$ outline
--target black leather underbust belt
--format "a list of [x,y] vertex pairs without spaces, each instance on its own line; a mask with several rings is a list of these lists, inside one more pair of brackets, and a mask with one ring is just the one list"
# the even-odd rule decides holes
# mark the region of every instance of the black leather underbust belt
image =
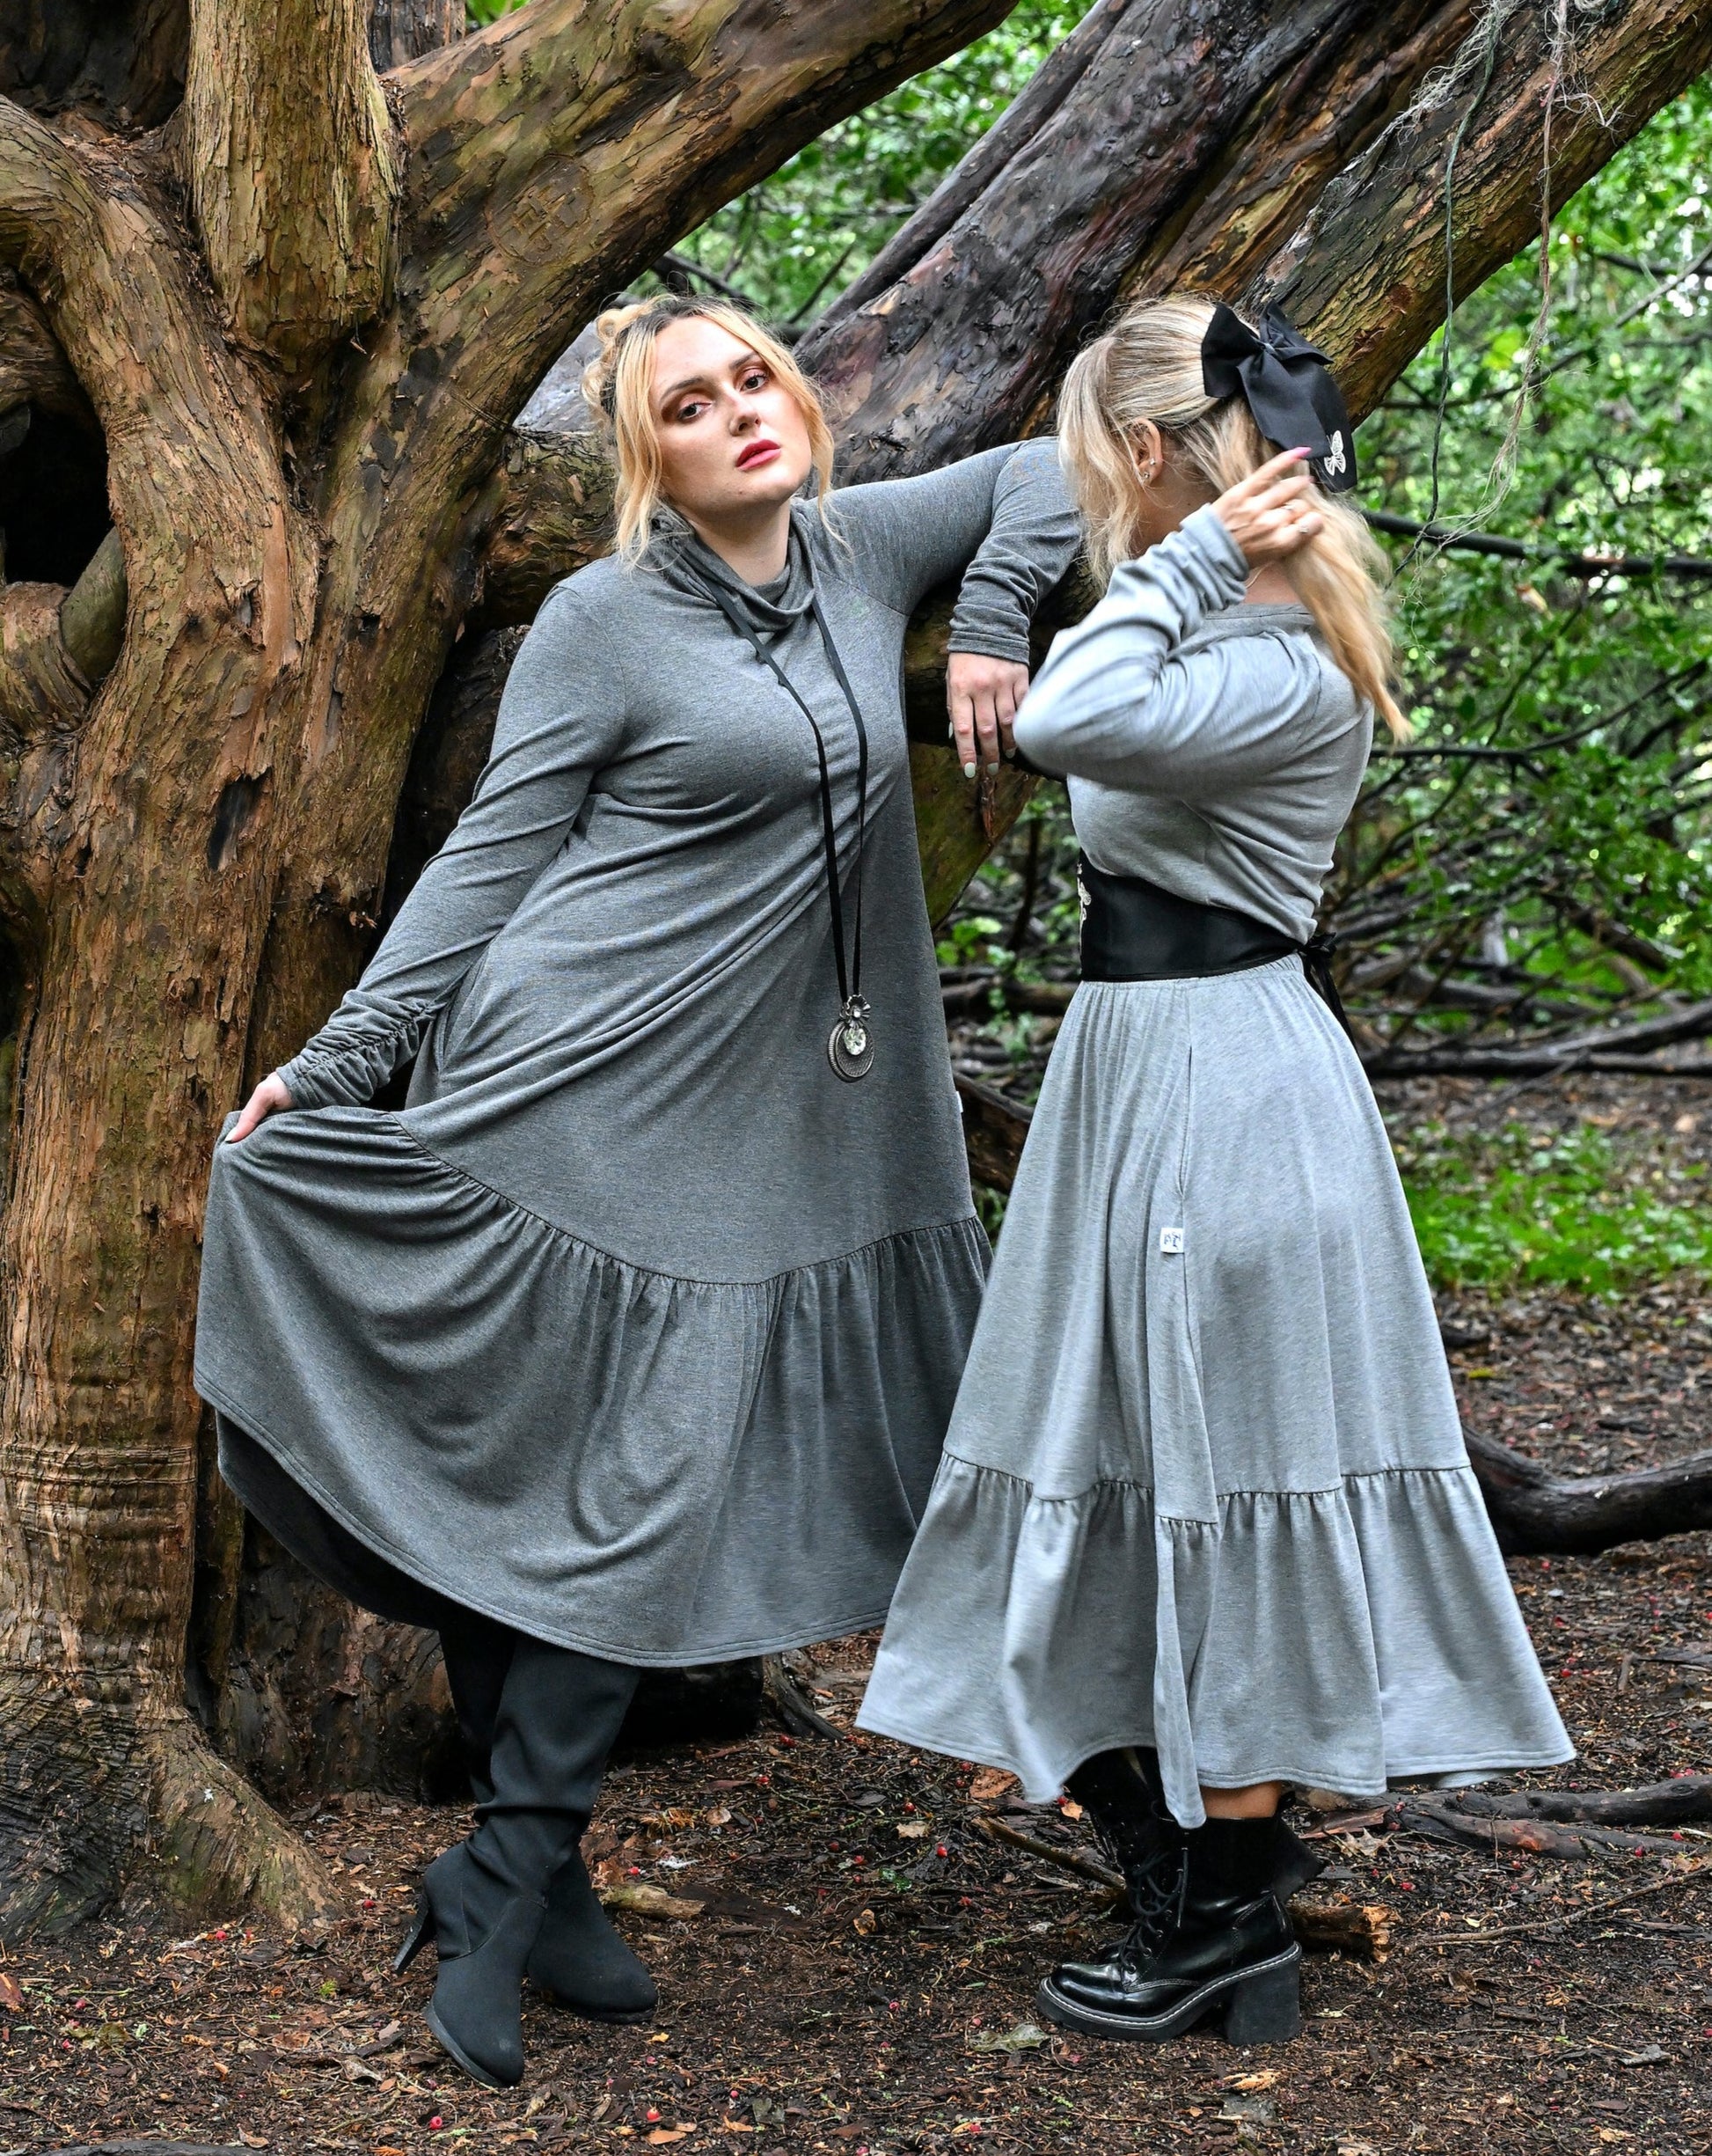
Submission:
[[1350,1030],[1329,968],[1335,936],[1320,934],[1305,943],[1239,911],[1188,899],[1138,877],[1110,874],[1097,869],[1082,854],[1077,869],[1084,908],[1081,927],[1081,975],[1085,981],[1103,982],[1204,978],[1256,968],[1292,954],[1301,956],[1306,975],[1346,1031]]

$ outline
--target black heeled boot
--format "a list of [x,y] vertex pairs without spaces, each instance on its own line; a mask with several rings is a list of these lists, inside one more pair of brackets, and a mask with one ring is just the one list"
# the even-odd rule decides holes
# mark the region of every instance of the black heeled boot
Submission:
[[[618,2023],[647,2018],[658,2003],[658,1991],[644,1966],[613,1926],[599,1900],[579,1849],[574,1848],[547,1884],[544,1912],[526,1972],[530,1982],[554,2003],[587,2018]],[[491,1754],[502,1687],[516,1635],[485,1619],[474,1618],[469,1625],[442,1632],[443,1652],[479,1809],[493,1801]]]
[[395,1960],[395,1970],[401,1974],[431,1938],[440,1962],[434,1993],[425,2013],[430,2028],[444,2050],[470,2077],[490,2088],[511,2087],[522,2079],[524,2068],[520,2002],[524,1969],[542,1921],[545,1899],[540,1889],[514,1888],[475,1862],[467,1843],[456,1845],[428,1866],[419,1883],[417,1917]]
[[1150,1906],[1119,1947],[1095,1962],[1060,1964],[1042,1984],[1036,2003],[1049,2020],[1093,2035],[1161,2042],[1219,2013],[1225,2039],[1242,2046],[1285,2041],[1299,2031],[1299,1971],[1301,1951],[1271,1888],[1277,1854],[1276,1819],[1212,1819],[1186,1834],[1175,1861],[1163,1855],[1144,1879]]
[[[1148,1874],[1160,1845],[1178,1846],[1182,1833],[1166,1803],[1156,1750],[1135,1746],[1101,1753],[1086,1761],[1068,1778],[1069,1793],[1081,1805],[1104,1849],[1125,1878],[1126,1890],[1121,1910],[1132,1921],[1143,1916],[1147,1896],[1138,1900],[1136,1881]],[[1276,1818],[1272,1889],[1282,1908],[1325,1869],[1325,1861],[1307,1847],[1285,1823],[1281,1812]]]
[[523,2072],[521,1990],[541,1933],[549,1887],[578,1849],[604,1762],[638,1679],[634,1670],[516,1636],[500,1691],[486,1784],[473,1834],[428,1867],[421,1884],[417,1922],[397,1957],[401,1970],[432,1936],[441,1964],[427,2020],[444,2049],[471,2077],[491,2087],[514,2086]]
[[1080,1805],[1102,1848],[1123,1877],[1126,1885],[1119,1910],[1134,1923],[1156,1899],[1153,1882],[1162,1863],[1174,1864],[1182,1849],[1183,1831],[1166,1805],[1156,1752],[1142,1748],[1125,1748],[1094,1755],[1068,1777],[1068,1793]]

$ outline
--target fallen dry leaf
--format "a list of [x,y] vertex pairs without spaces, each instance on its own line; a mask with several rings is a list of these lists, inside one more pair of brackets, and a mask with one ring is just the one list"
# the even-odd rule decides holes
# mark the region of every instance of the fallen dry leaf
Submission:
[[989,1801],[1005,1795],[1020,1786],[1014,1776],[1004,1771],[992,1768],[981,1768],[975,1775],[968,1791],[970,1799],[977,1801]]
[[927,1823],[920,1821],[910,1821],[897,1824],[896,1830],[898,1837],[907,1839],[917,1839],[925,1838],[928,1832]]
[[1034,2022],[1024,2020],[1007,2031],[981,2031],[968,2037],[969,2047],[975,2051],[1012,2054],[1040,2048],[1050,2041],[1050,2034]]
[[647,2144],[654,2145],[664,2145],[675,2143],[691,2136],[699,2130],[694,2123],[689,2123],[673,2128],[659,2127],[649,2132],[646,2138]]
[[852,1921],[854,1930],[860,1934],[865,1936],[871,1934],[875,1930],[877,1922],[873,1910],[864,1908]]
[[1281,2077],[1279,2070],[1270,2069],[1254,2072],[1242,2074],[1233,2078],[1231,2086],[1240,2090],[1252,2092],[1269,2088],[1277,2085]]
[[0,1971],[0,2008],[14,2013],[20,2011],[24,2003],[21,1990],[15,1977],[6,1971]]

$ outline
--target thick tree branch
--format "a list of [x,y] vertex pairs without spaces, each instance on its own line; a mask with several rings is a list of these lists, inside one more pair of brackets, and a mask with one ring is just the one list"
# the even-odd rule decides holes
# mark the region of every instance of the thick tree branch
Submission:
[[[148,729],[157,707],[158,675],[177,635],[188,627],[197,656],[179,691],[195,708],[246,715],[247,723],[229,727],[215,787],[243,771],[253,777],[267,693],[295,661],[303,600],[288,570],[284,492],[266,417],[220,343],[186,258],[134,172],[99,146],[74,148],[18,107],[0,102],[0,261],[17,268],[48,319],[58,347],[91,400],[109,447],[109,483],[117,531],[81,579],[64,627],[96,677],[113,662],[113,632],[126,606],[124,542],[130,541],[131,605],[148,614],[153,634],[137,652],[121,704],[129,725]],[[101,750],[128,762],[158,744],[114,738]],[[210,632],[225,625],[242,630],[231,642]]]
[[0,272],[0,415],[23,404],[62,414],[92,431],[97,424],[92,408],[40,310],[9,273]]
[[398,186],[389,117],[369,50],[369,0],[191,0],[191,39],[183,120],[184,174],[212,275],[236,335],[296,371],[379,311],[388,295]]
[[465,26],[465,0],[373,0],[369,19],[369,44],[374,68],[382,73],[463,38]]
[[58,624],[65,651],[80,675],[90,684],[99,686],[111,671],[122,647],[128,593],[122,546],[117,531],[110,532],[59,608]]
[[601,440],[591,431],[534,432],[516,428],[508,431],[495,481],[496,497],[481,561],[479,596],[469,620],[471,627],[500,627],[530,622],[553,583],[607,550],[613,534],[611,465]]
[[457,45],[394,71],[411,152],[405,180],[405,284],[428,340],[443,350],[463,349],[470,320],[482,322],[479,359],[465,350],[457,365],[464,395],[501,424],[509,420],[600,297],[820,132],[1003,18],[1006,0],[710,0],[665,8],[656,0],[625,0],[597,9],[584,0],[532,0],[532,4]]
[[[852,314],[836,310],[799,348],[840,420],[842,476],[867,480],[919,469],[1043,425],[1069,356],[1125,290],[1175,282],[1175,267],[1218,246],[1218,276],[1232,285],[1243,263],[1256,268],[1349,156],[1372,138],[1427,69],[1452,50],[1474,14],[1474,0],[1407,0],[1400,8],[1363,0],[1278,0],[1211,11],[1160,5],[1155,0],[1108,0],[1071,34],[1049,96],[1035,109],[1023,99],[979,153],[991,177],[947,229],[932,201],[887,250],[895,280]],[[945,395],[947,376],[963,393]]]
[[1446,290],[1445,170],[1454,143],[1450,286],[1459,301],[1518,253],[1540,230],[1547,114],[1550,118],[1549,206],[1557,209],[1669,99],[1712,65],[1712,6],[1708,0],[1629,0],[1629,4],[1569,11],[1569,47],[1560,55],[1552,42],[1558,11],[1499,0],[1489,80],[1483,26],[1469,38],[1456,64],[1335,180],[1286,243],[1250,282],[1245,298],[1252,307],[1279,298],[1304,330],[1334,354],[1352,414],[1369,412],[1444,319]]
[[21,740],[33,739],[56,726],[72,726],[84,715],[91,692],[91,683],[72,660],[61,631],[62,602],[68,597],[62,587],[38,583],[14,583],[0,587],[0,725]]

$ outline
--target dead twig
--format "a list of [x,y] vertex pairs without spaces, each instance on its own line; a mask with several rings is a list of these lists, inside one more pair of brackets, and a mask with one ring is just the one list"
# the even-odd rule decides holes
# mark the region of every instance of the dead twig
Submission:
[[1114,1896],[1123,1893],[1125,1883],[1122,1875],[1085,1852],[1061,1849],[995,1818],[983,1817],[975,1822],[978,1829],[991,1839],[1015,1846],[1041,1859],[1109,1889]]
[[1554,1916],[1523,1924],[1485,1928],[1441,1935],[1417,1934],[1402,1943],[1407,1947],[1425,1945],[1443,1947],[1477,1943],[1494,1939],[1533,1934],[1608,1910],[1650,1895],[1681,1886],[1689,1879],[1712,1869],[1712,1859],[1688,1865],[1663,1877],[1618,1894]]

